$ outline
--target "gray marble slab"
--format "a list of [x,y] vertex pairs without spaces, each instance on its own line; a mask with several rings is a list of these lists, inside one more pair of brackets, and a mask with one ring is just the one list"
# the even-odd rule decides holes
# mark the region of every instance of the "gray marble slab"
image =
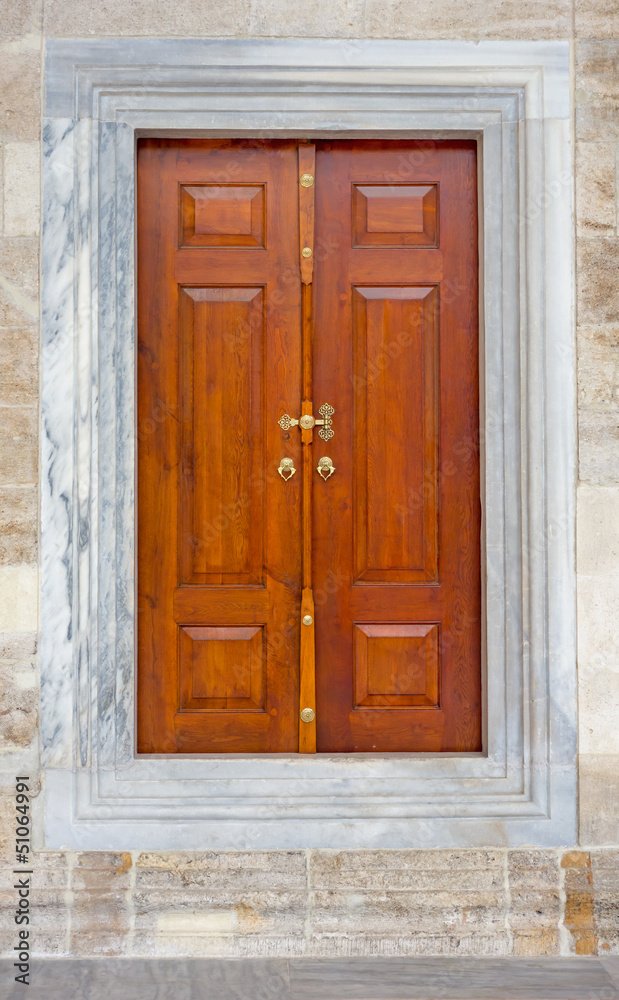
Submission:
[[12,983],[12,961],[0,960],[0,1000],[21,1000],[26,995],[32,1000],[171,1000],[618,1000],[619,992],[600,959],[513,959],[427,957],[411,959],[305,959],[279,960],[259,959],[239,960],[195,959],[33,959],[30,987]]

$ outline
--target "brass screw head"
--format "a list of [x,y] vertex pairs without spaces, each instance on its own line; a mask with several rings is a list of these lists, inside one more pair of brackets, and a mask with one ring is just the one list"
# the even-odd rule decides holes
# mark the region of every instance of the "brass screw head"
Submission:
[[306,188],[311,187],[314,183],[314,178],[312,174],[308,173],[303,173],[299,179],[301,186]]
[[301,710],[300,715],[301,720],[305,723],[310,723],[314,721],[315,717],[315,712],[310,708],[308,707]]
[[311,615],[304,615],[302,619],[302,623],[306,626],[310,626],[313,622],[313,619]]
[[307,247],[304,247],[301,252],[301,253],[304,258],[308,258],[312,256],[312,252],[311,248]]

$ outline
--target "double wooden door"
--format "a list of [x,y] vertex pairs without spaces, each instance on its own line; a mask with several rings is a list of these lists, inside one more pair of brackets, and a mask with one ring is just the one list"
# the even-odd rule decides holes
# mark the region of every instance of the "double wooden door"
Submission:
[[481,629],[476,148],[469,142],[146,139],[138,148],[138,749],[143,753],[448,752],[481,750]]

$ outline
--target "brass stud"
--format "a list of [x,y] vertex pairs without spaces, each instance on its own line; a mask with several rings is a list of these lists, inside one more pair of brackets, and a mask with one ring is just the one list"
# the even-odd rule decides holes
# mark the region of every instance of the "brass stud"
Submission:
[[301,253],[304,258],[308,258],[312,256],[312,252],[311,248],[308,247],[304,247],[301,251]]
[[314,721],[315,717],[315,713],[313,709],[307,707],[300,711],[300,716],[301,720],[305,723],[310,723]]
[[302,619],[302,623],[306,626],[311,626],[313,622],[313,619],[311,615],[304,615]]
[[300,177],[299,181],[302,186],[306,188],[313,186],[314,182],[314,178],[312,174],[308,173],[303,173]]

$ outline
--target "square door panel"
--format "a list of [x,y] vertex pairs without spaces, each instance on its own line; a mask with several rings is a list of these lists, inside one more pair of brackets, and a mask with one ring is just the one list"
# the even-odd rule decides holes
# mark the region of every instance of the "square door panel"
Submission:
[[354,624],[354,709],[438,708],[439,695],[439,674],[440,652],[438,623],[404,623],[370,624]]
[[395,184],[389,185],[366,184],[355,184],[352,189],[353,247],[406,247],[415,246],[436,247],[438,243],[438,186],[434,184],[426,185]]
[[243,186],[204,184],[180,186],[180,247],[237,248],[265,248],[265,185]]
[[180,647],[181,709],[240,712],[239,711],[263,712],[265,699],[264,644],[263,640],[264,626],[180,626]]

